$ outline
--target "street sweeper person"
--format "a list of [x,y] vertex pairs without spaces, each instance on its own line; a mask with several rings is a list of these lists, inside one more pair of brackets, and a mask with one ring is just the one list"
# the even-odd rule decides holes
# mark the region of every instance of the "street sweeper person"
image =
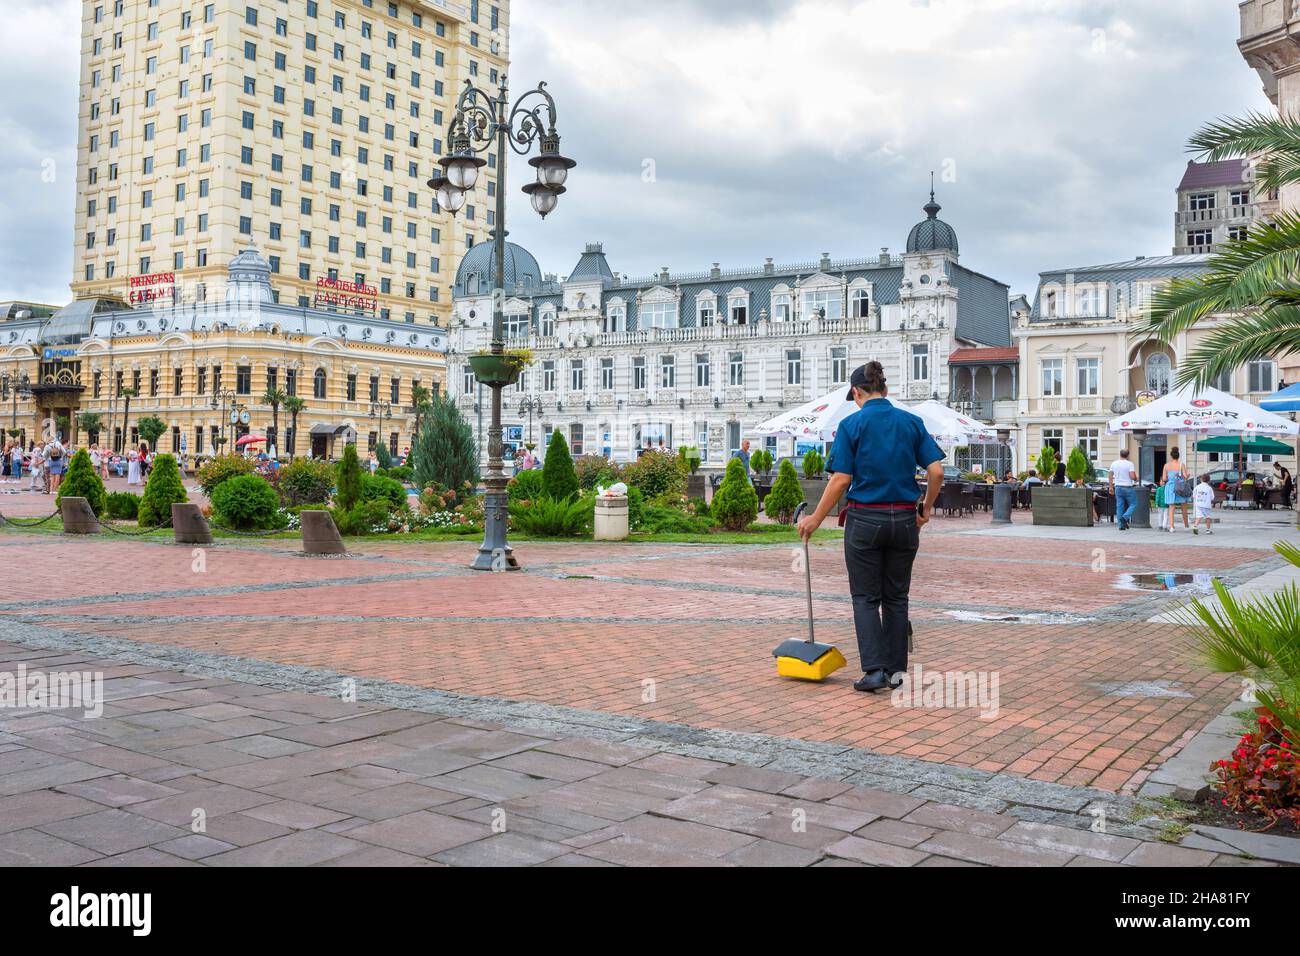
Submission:
[[[828,464],[831,477],[815,512],[799,521],[799,532],[805,543],[821,525],[833,506],[848,491],[839,521],[845,527],[844,548],[863,678],[853,684],[855,690],[872,692],[896,686],[895,675],[905,675],[908,665],[909,594],[912,568],[918,550],[920,528],[930,520],[943,480],[943,452],[926,430],[921,418],[891,404],[882,364],[872,361],[852,372],[849,397],[860,409],[842,421],[837,431]],[[922,500],[918,502],[916,469],[925,470],[927,485]]]

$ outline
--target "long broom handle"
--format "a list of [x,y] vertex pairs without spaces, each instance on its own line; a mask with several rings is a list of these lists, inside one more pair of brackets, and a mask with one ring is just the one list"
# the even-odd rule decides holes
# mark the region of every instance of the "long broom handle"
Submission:
[[[803,540],[806,592],[808,615],[808,643],[814,643],[814,617],[811,584],[811,575],[809,551],[807,541]],[[796,527],[802,512],[807,508],[807,502],[802,502],[796,510],[795,517]]]

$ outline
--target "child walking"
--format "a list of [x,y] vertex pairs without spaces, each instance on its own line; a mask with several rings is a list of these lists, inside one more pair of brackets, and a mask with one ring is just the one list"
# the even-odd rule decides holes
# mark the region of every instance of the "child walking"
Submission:
[[1194,519],[1192,529],[1194,535],[1199,534],[1199,525],[1204,521],[1206,535],[1212,534],[1212,508],[1214,497],[1214,490],[1210,483],[1208,474],[1200,475],[1199,482],[1193,490]]

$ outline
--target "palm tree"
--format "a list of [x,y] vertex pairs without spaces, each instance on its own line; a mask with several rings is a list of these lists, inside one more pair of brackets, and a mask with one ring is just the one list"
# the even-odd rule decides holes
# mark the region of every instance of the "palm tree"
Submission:
[[277,388],[268,388],[261,399],[262,404],[270,405],[273,417],[272,432],[277,454],[279,450],[280,438],[278,427],[278,414],[279,408],[289,396]]
[[91,412],[82,412],[77,417],[77,423],[80,430],[86,433],[88,442],[93,435],[93,439],[97,444],[99,436],[98,434],[103,428],[103,419],[101,413]]
[[[1300,215],[1279,211],[1270,223],[1258,224],[1245,239],[1230,242],[1208,260],[1209,272],[1193,279],[1175,279],[1155,294],[1144,331],[1167,344],[1207,315],[1229,316],[1186,356],[1179,369],[1178,385],[1193,383],[1199,387],[1253,359],[1278,357],[1300,352]],[[1300,118],[1278,117],[1252,113],[1241,119],[1225,119],[1206,126],[1191,139],[1189,146],[1207,161],[1253,158],[1256,184],[1262,192],[1300,183]]]
[[299,415],[305,407],[306,403],[303,399],[295,395],[285,395],[281,403],[285,408],[291,419],[291,429],[293,436],[293,446],[290,450],[290,459],[294,460],[297,440],[297,423]]

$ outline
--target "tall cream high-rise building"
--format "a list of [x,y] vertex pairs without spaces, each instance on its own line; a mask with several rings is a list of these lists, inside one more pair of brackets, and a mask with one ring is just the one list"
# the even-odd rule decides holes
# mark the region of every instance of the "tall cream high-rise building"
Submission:
[[359,302],[379,318],[427,324],[447,316],[456,265],[467,247],[491,231],[498,157],[493,155],[463,215],[454,220],[437,209],[427,183],[444,148],[445,129],[465,80],[494,87],[508,63],[508,1],[389,0],[85,0],[83,18],[73,292],[79,297],[115,295],[136,303],[156,297],[190,303],[220,296],[229,261],[251,241],[267,256],[275,298],[283,305],[328,305],[319,297],[321,279],[367,287]]

